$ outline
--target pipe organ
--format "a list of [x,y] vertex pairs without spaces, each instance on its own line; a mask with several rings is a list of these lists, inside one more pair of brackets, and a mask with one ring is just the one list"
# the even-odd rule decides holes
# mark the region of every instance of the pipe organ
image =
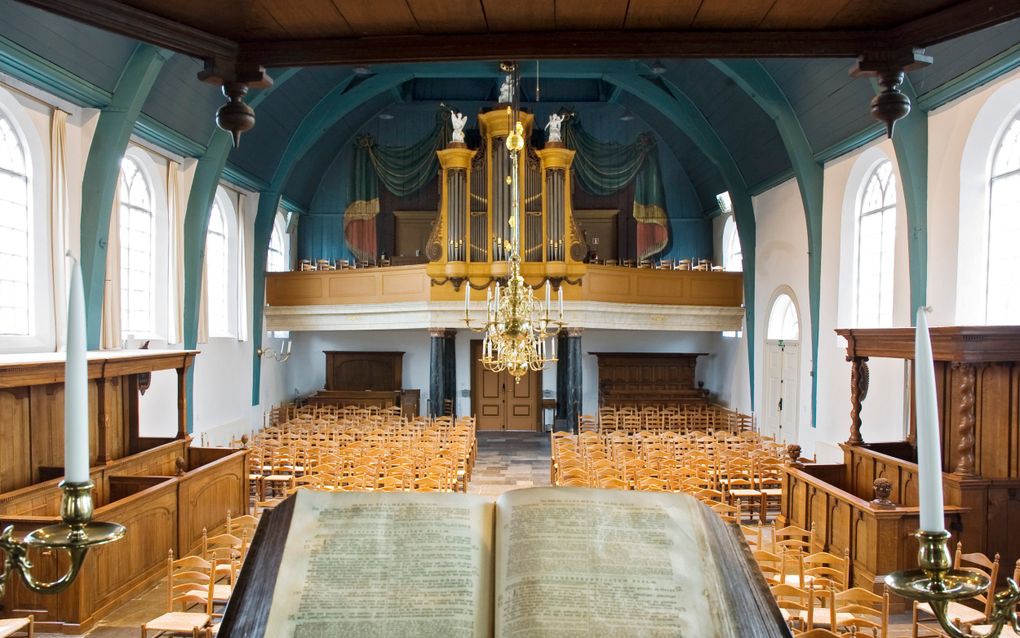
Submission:
[[[437,283],[451,282],[458,288],[464,279],[473,279],[475,287],[506,276],[512,235],[511,155],[505,144],[510,124],[505,108],[498,108],[478,115],[483,144],[476,151],[461,143],[452,143],[437,153],[442,167],[440,209],[427,249],[429,276]],[[544,149],[536,149],[529,144],[534,120],[531,114],[521,112],[525,143],[518,162],[518,181],[521,225],[520,232],[522,268],[525,277],[532,286],[545,279],[575,282],[587,271],[583,261],[588,251],[581,232],[573,219],[571,201],[571,169],[574,153],[557,142],[547,143]]]

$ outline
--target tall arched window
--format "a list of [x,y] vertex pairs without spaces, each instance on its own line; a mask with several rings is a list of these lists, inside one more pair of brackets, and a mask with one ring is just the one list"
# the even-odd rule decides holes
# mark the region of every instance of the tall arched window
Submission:
[[733,216],[731,215],[726,220],[723,231],[723,242],[724,258],[723,265],[725,270],[738,272],[742,270],[742,254],[740,242],[736,224]]
[[995,150],[989,185],[989,199],[986,310],[986,324],[1020,324],[1020,301],[1016,292],[1015,278],[1020,262],[1020,181],[1020,111],[1013,116],[1003,133]]
[[216,337],[229,336],[229,277],[231,272],[229,258],[229,228],[223,199],[218,192],[211,209],[206,241],[206,264],[208,293],[207,297],[208,303],[209,334]]
[[29,164],[26,151],[11,121],[0,113],[0,334],[6,335],[27,336],[32,332],[32,278],[32,224],[30,202]]
[[154,199],[151,185],[135,159],[127,156],[122,159],[119,186],[119,226],[121,254],[120,273],[121,301],[121,331],[123,335],[139,337],[152,335],[155,331],[154,318],[155,224]]
[[882,327],[892,325],[893,282],[896,215],[896,186],[891,161],[883,160],[876,165],[867,176],[859,199],[856,220],[856,249],[855,326],[860,327]]
[[788,294],[782,293],[775,298],[769,317],[766,337],[768,340],[799,341],[800,332],[798,315],[796,306],[792,298]]
[[286,257],[286,248],[284,238],[285,232],[283,228],[281,216],[277,215],[273,228],[268,249],[266,268],[267,272],[282,272],[287,270]]

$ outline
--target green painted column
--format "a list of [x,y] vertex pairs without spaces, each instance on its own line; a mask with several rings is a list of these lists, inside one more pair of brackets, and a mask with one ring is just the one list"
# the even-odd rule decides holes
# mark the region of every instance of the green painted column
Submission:
[[755,264],[756,224],[752,202],[744,179],[728,149],[704,115],[689,97],[667,80],[660,78],[664,90],[657,84],[636,75],[609,73],[604,76],[605,81],[620,87],[657,109],[689,137],[719,170],[730,194],[743,256],[744,267],[743,282],[750,397],[753,405],[754,387]]
[[820,287],[822,247],[823,165],[815,160],[809,143],[797,116],[787,97],[772,77],[760,63],[754,60],[710,60],[710,63],[741,87],[774,121],[791,161],[802,199],[805,215],[808,249],[808,270],[811,353],[811,402],[812,426],[816,427],[817,401],[817,364],[819,339]]
[[[189,194],[185,216],[184,235],[184,265],[185,271],[183,321],[183,336],[185,349],[197,348],[197,339],[206,235],[212,203],[232,146],[230,134],[216,128],[211,136],[204,155],[198,160]],[[266,100],[275,90],[294,76],[300,69],[284,69],[274,76],[273,85],[255,94],[249,101],[249,105],[255,108]],[[187,413],[187,432],[193,432],[194,365],[188,369],[186,381]]]
[[172,53],[147,44],[139,44],[125,66],[109,104],[102,109],[90,146],[82,183],[81,228],[81,240],[80,253],[86,304],[88,346],[91,351],[100,348],[102,310],[106,275],[107,247],[112,207],[120,173],[120,163],[143,105],[163,66]]
[[280,204],[281,194],[275,191],[260,191],[256,219],[254,224],[253,255],[252,326],[251,338],[253,347],[252,352],[252,397],[251,402],[253,406],[260,404],[261,358],[257,352],[262,346],[262,336],[264,321],[265,295],[265,277],[268,248],[276,214]]
[[905,79],[902,91],[907,94],[914,106],[908,115],[896,123],[893,142],[904,198],[908,225],[907,233],[910,287],[910,320],[912,326],[916,320],[916,309],[926,304],[927,256],[928,122],[928,112],[918,105],[918,99],[909,81]]

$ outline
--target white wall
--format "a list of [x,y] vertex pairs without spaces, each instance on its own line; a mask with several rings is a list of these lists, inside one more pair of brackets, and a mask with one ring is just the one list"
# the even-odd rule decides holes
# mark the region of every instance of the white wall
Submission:
[[[838,443],[848,439],[850,366],[845,360],[845,344],[833,334],[836,328],[852,326],[853,244],[853,211],[860,182],[869,167],[882,155],[893,160],[899,200],[894,275],[893,326],[911,325],[907,223],[901,182],[892,142],[882,139],[832,161],[824,166],[821,292],[819,326],[817,427],[810,426],[810,341],[807,284],[807,243],[800,196],[793,179],[754,198],[757,227],[755,377],[757,406],[761,405],[764,362],[762,356],[770,300],[778,286],[789,286],[796,294],[801,320],[801,415],[800,440],[807,454],[817,453],[820,461],[841,461]],[[1020,71],[1015,71],[929,114],[928,193],[928,303],[932,308],[931,325],[969,324],[979,322],[983,301],[975,298],[983,289],[977,267],[984,263],[980,253],[987,205],[988,154],[1007,117],[1020,105]],[[862,435],[867,441],[901,440],[905,428],[904,363],[894,360],[870,360],[870,391],[862,409]],[[735,367],[729,376],[736,385],[742,381]]]

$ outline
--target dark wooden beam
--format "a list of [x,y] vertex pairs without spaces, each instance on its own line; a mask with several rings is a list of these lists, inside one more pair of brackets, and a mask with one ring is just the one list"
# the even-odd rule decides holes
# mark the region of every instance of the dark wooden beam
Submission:
[[622,30],[618,31],[577,31],[473,34],[415,35],[303,40],[252,41],[240,43],[239,61],[250,63],[257,62],[267,67],[280,67],[378,63],[553,58],[625,58],[642,57],[657,58],[680,57],[692,58],[749,57],[852,57],[886,43],[881,33],[868,31],[814,32],[741,31],[695,32]]
[[231,60],[237,56],[238,45],[233,41],[125,4],[116,0],[19,0],[24,3],[68,18],[176,52],[203,59]]
[[1020,18],[1020,3],[1015,0],[966,0],[942,10],[906,23],[888,31],[890,41],[909,47],[925,47],[958,37],[1012,20]]

